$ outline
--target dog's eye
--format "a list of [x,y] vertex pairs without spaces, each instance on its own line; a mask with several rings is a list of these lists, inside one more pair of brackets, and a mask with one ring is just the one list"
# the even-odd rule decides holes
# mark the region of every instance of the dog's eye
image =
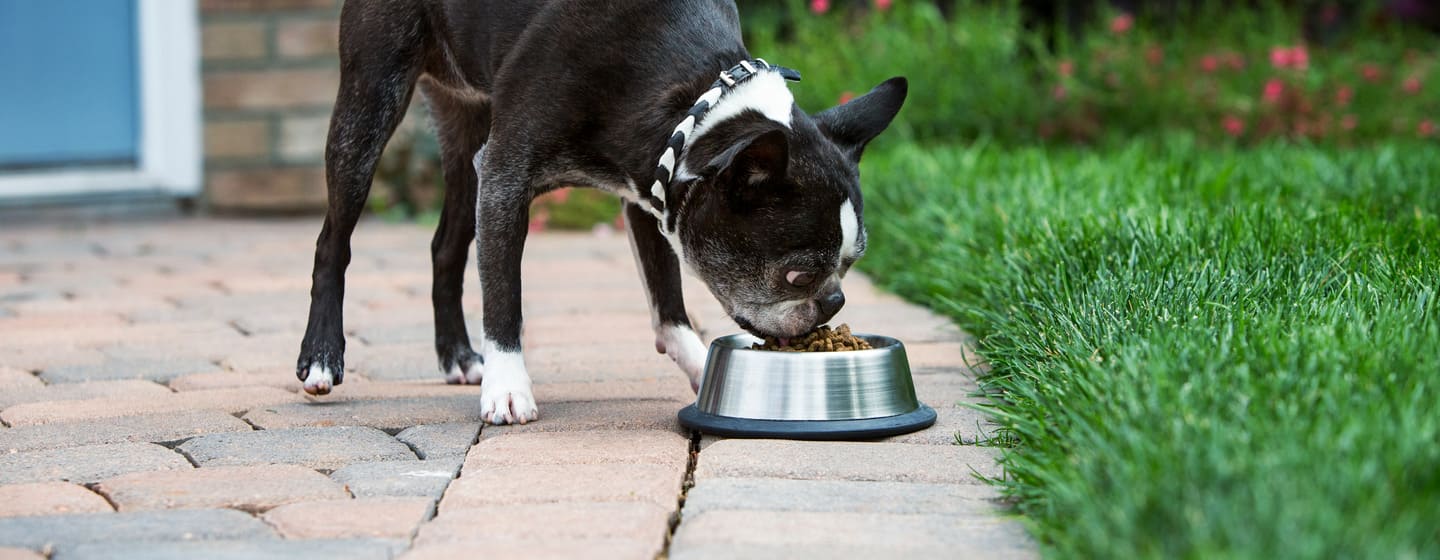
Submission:
[[812,272],[798,271],[793,271],[786,272],[786,282],[795,287],[806,287],[810,285],[814,282],[816,274]]

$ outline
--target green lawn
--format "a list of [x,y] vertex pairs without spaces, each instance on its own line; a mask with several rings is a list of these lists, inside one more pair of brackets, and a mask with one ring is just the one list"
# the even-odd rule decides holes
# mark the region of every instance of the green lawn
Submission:
[[1006,486],[1051,557],[1440,558],[1440,238],[1440,146],[1412,143],[1349,149],[1275,145],[1249,150],[1213,150],[1170,139],[1105,149],[899,146],[867,152],[865,168],[870,246],[863,268],[885,285],[950,315],[975,335],[994,370],[982,385],[993,394],[991,411],[1003,426],[992,443],[1005,445]]

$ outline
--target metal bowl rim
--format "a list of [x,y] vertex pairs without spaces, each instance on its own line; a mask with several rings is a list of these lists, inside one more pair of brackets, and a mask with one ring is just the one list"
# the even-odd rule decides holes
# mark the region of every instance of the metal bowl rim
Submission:
[[[893,352],[904,347],[903,343],[897,339],[889,336],[864,333],[851,333],[855,337],[863,339],[871,343],[872,349],[834,352],[788,352],[752,349],[749,345],[763,340],[748,333],[738,333],[714,338],[711,345],[725,351],[746,353],[765,354],[780,356],[795,356],[778,359],[816,359],[804,357],[809,356],[827,357],[832,356],[867,356],[877,354]],[[875,341],[881,342],[884,346],[876,346]],[[739,341],[749,341],[742,345]]]

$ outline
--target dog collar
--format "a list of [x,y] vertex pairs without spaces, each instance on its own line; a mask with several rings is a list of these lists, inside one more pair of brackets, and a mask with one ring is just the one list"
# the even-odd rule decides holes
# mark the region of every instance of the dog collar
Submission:
[[[654,181],[648,193],[641,193],[657,215],[666,215],[666,192],[672,180],[677,162],[696,127],[720,98],[751,78],[765,71],[775,71],[787,81],[800,81],[802,75],[796,70],[770,64],[762,59],[756,58],[751,60],[743,60],[734,66],[719,73],[719,77],[686,113],[686,117],[675,127],[664,151],[660,157],[654,176]],[[662,221],[662,227],[673,231],[675,227],[674,216]]]

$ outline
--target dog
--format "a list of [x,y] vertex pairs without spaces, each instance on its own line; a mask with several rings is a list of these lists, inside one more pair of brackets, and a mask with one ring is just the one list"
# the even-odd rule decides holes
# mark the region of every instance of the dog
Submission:
[[[828,321],[845,303],[840,281],[867,246],[857,165],[863,150],[899,112],[909,87],[903,77],[891,78],[861,97],[811,116],[797,108],[787,84],[797,73],[752,57],[742,43],[738,12],[732,0],[614,0],[602,2],[554,0],[347,0],[340,13],[340,83],[325,148],[328,208],[316,248],[308,322],[296,369],[307,394],[325,394],[344,380],[342,303],[351,236],[364,207],[379,156],[418,88],[427,100],[440,139],[445,189],[442,215],[431,245],[435,344],[440,368],[451,384],[481,384],[481,417],[491,424],[526,423],[539,417],[521,350],[521,257],[527,234],[529,204],[539,194],[565,187],[593,187],[622,196],[628,235],[651,307],[656,350],[670,357],[698,388],[707,349],[691,327],[682,298],[681,269],[701,279],[737,324],[756,336],[797,337]],[[481,351],[473,350],[462,312],[461,293],[470,242],[476,246],[483,304]]]

